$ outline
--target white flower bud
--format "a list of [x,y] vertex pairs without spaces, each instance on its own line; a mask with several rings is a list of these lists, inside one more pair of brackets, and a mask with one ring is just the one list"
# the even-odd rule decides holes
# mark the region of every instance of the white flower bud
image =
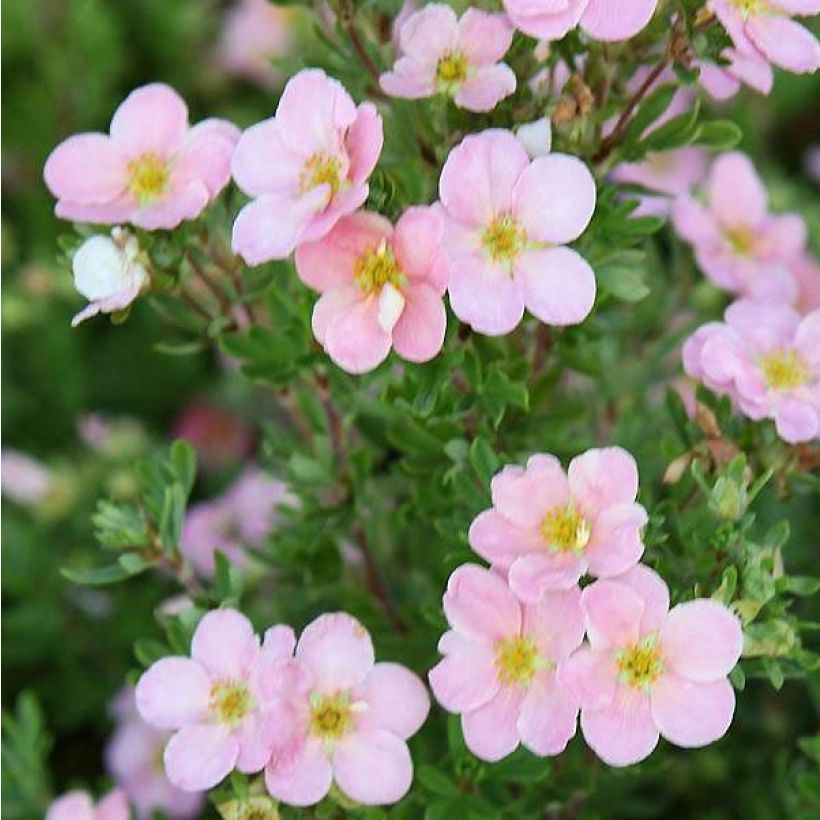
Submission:
[[548,117],[543,117],[532,122],[521,125],[516,130],[516,135],[531,158],[542,156],[550,153],[552,136],[550,121]]

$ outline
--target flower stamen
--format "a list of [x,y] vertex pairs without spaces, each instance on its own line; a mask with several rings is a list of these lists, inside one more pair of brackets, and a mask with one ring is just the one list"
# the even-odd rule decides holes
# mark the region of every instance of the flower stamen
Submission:
[[170,174],[169,164],[157,155],[152,153],[146,153],[128,163],[128,189],[143,206],[147,205],[167,190]]
[[548,547],[552,550],[560,552],[582,552],[589,541],[591,530],[589,522],[572,502],[564,506],[553,507],[545,516],[541,524],[541,532]]

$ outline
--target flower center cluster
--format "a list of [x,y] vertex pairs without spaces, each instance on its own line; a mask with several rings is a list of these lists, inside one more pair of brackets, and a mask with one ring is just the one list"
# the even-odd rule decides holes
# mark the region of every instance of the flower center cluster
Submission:
[[526,241],[526,233],[512,214],[501,214],[493,219],[483,233],[481,237],[482,246],[486,255],[490,257],[494,262],[511,263],[519,254],[523,248]]
[[368,295],[378,294],[387,283],[399,290],[404,280],[404,276],[396,261],[392,248],[383,240],[376,249],[368,252],[359,259],[355,265],[354,276],[355,280],[363,292]]
[[148,204],[166,190],[169,181],[170,171],[168,163],[154,153],[146,153],[130,162],[127,167],[128,175],[128,189],[142,205]]
[[238,725],[254,706],[253,699],[249,689],[244,683],[229,680],[217,682],[212,686],[210,694],[210,712],[219,722],[233,726]]
[[590,537],[590,523],[578,509],[571,503],[565,506],[552,508],[546,515],[541,524],[541,532],[550,549],[562,552],[581,552],[586,546]]
[[807,383],[809,379],[809,370],[805,361],[797,352],[777,350],[766,355],[761,359],[760,364],[767,385],[770,389],[781,391],[793,389]]
[[637,688],[648,689],[665,669],[664,661],[656,645],[656,640],[653,635],[638,643],[622,650],[616,655],[620,681]]
[[738,227],[726,230],[725,235],[726,239],[735,253],[742,256],[746,256],[750,255],[754,247],[755,239],[753,232],[749,229],[745,227]]
[[330,188],[331,197],[338,191],[341,186],[340,174],[341,170],[341,163],[338,158],[327,153],[317,153],[310,156],[303,166],[299,179],[300,193],[305,193],[320,185],[327,184]]
[[513,684],[528,686],[535,674],[541,666],[537,648],[535,642],[532,638],[523,636],[516,636],[502,640],[497,644],[494,664],[499,682],[506,685]]
[[436,70],[436,80],[439,85],[448,88],[455,86],[463,82],[467,77],[468,64],[465,56],[459,52],[452,52],[442,57],[438,62]]
[[352,711],[348,692],[342,692],[329,695],[316,695],[311,698],[309,725],[311,734],[320,738],[326,742],[337,741],[350,730],[352,723]]

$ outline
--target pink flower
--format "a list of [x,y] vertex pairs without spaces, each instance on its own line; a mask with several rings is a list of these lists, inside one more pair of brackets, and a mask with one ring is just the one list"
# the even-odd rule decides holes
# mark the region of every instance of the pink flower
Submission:
[[130,812],[125,795],[121,790],[115,789],[110,792],[95,805],[93,799],[84,791],[72,791],[63,795],[51,804],[46,814],[46,820],[130,820]]
[[265,88],[276,88],[282,79],[281,72],[272,65],[272,60],[286,56],[292,48],[294,23],[292,9],[261,0],[241,0],[225,13],[218,54],[219,62],[230,73],[247,79]]
[[32,507],[44,502],[55,488],[56,483],[54,474],[44,463],[23,452],[3,447],[2,452],[2,468],[0,472],[0,487],[3,497],[23,506]]
[[738,409],[747,417],[757,420],[765,418],[773,419],[779,436],[789,443],[809,441],[820,435],[820,309],[803,317],[786,305],[740,300],[729,307],[725,314],[725,324],[714,322],[702,326],[683,345],[683,361],[686,372],[718,394],[729,395]]
[[591,38],[602,41],[615,41],[629,39],[645,27],[654,13],[659,0],[502,0],[506,11],[514,26],[530,36],[550,40],[559,40],[578,24]]
[[437,699],[449,712],[459,713],[466,746],[479,758],[494,762],[513,752],[521,742],[536,755],[555,755],[561,752],[575,733],[578,704],[571,692],[558,685],[556,670],[582,642],[584,631],[578,587],[546,593],[538,604],[521,604],[498,574],[474,565],[462,565],[451,574],[442,603],[451,629],[442,636],[438,647],[445,656],[429,673],[430,684]]
[[566,474],[557,458],[551,455],[537,454],[530,457],[526,467],[506,466],[491,480],[493,507],[481,513],[473,522],[469,531],[469,541],[472,548],[495,567],[508,573],[510,588],[522,601],[537,603],[548,589],[569,589],[586,573],[600,577],[610,577],[626,571],[637,563],[644,551],[640,530],[648,521],[643,507],[635,502],[638,489],[638,471],[634,458],[621,447],[588,450],[572,460]]
[[748,52],[730,48],[722,51],[722,56],[730,61],[726,66],[709,63],[700,63],[700,83],[711,97],[719,101],[725,100],[735,95],[743,83],[765,95],[770,93],[773,83],[773,73],[770,63],[755,49]]
[[[417,732],[427,716],[430,702],[424,686],[415,674],[395,663],[374,663],[374,650],[368,631],[354,618],[344,613],[324,614],[305,628],[295,648],[295,674],[287,688],[290,715],[282,722],[283,742],[276,745],[264,776],[270,795],[288,804],[303,806],[317,804],[328,792],[334,780],[348,798],[365,805],[388,804],[401,800],[411,785],[413,768],[406,740]],[[281,697],[284,690],[277,679],[272,689]],[[293,652],[292,637],[286,651]]]
[[576,157],[556,153],[530,160],[523,145],[510,131],[491,129],[467,137],[452,150],[442,170],[439,187],[445,217],[445,242],[450,262],[449,296],[454,313],[480,333],[495,335],[508,333],[520,323],[525,307],[543,322],[555,325],[577,324],[589,314],[595,299],[595,277],[587,261],[564,244],[578,238],[589,222],[595,207],[595,183],[587,167]]
[[[733,293],[752,296],[766,294],[767,298],[789,300],[795,288],[788,267],[803,250],[806,240],[806,227],[798,214],[773,215],[768,212],[766,191],[749,158],[740,152],[729,152],[720,155],[712,165],[705,185],[706,205],[689,195],[680,196],[672,207],[672,221],[677,232],[694,247],[697,263],[704,273],[715,285]],[[744,203],[742,208],[737,207],[738,202]]]
[[797,257],[791,264],[790,269],[796,285],[796,293],[794,303],[799,312],[804,314],[820,308],[820,261],[808,251]]
[[105,749],[106,766],[113,779],[133,804],[139,818],[149,818],[154,811],[161,811],[170,818],[190,818],[198,815],[204,803],[204,794],[181,791],[173,786],[166,777],[162,764],[162,753],[171,733],[154,728],[143,721],[137,714],[133,688],[125,687],[117,697],[114,706],[114,713],[118,724]]
[[382,89],[391,96],[413,99],[428,97],[441,93],[453,97],[455,104],[470,111],[485,112],[494,108],[498,102],[513,93],[516,87],[516,77],[510,67],[501,61],[511,45],[513,30],[504,14],[491,14],[471,7],[459,20],[448,5],[433,3],[410,15],[399,30],[399,58],[391,71],[381,75],[380,82]]
[[47,186],[58,199],[55,212],[59,217],[80,222],[113,224],[128,222],[147,230],[176,228],[183,220],[196,218],[230,180],[229,162],[240,131],[226,120],[208,119],[189,129],[187,107],[181,97],[167,85],[155,83],[134,90],[117,109],[111,121],[110,134],[84,133],[70,137],[54,149],[46,162],[44,175]]
[[201,791],[214,787],[234,768],[244,773],[259,772],[267,762],[276,731],[276,706],[264,695],[261,678],[262,669],[268,669],[273,648],[260,652],[259,640],[247,618],[234,609],[209,611],[202,619],[193,635],[190,658],[178,656],[165,657],[154,663],[141,677],[136,688],[136,704],[141,717],[148,723],[160,729],[175,731],[165,749],[164,762],[167,775],[172,784],[185,791]]
[[337,364],[348,372],[360,373],[372,370],[386,358],[392,345],[404,359],[416,362],[428,361],[438,353],[443,343],[446,325],[446,313],[442,299],[447,283],[448,270],[443,247],[443,219],[437,207],[412,207],[405,211],[394,227],[377,213],[362,211],[341,219],[327,236],[317,241],[301,245],[296,252],[296,267],[301,280],[322,294],[313,311],[313,329],[316,337]]
[[598,581],[583,590],[581,600],[588,642],[558,669],[559,681],[581,698],[581,729],[588,744],[602,760],[613,766],[626,766],[644,759],[653,751],[661,735],[674,744],[687,748],[704,746],[722,737],[731,723],[735,701],[732,687],[726,677],[741,656],[742,632],[738,619],[723,604],[703,598],[676,605],[670,612],[668,587],[656,573],[640,564],[618,578]]
[[238,462],[250,454],[254,446],[254,432],[242,419],[219,406],[195,397],[183,410],[173,427],[172,437],[185,439],[194,446],[204,469],[209,470],[219,470]]
[[799,73],[810,73],[820,68],[820,43],[809,30],[790,19],[791,15],[812,15],[820,13],[820,0],[709,0],[708,6],[714,13],[731,38],[738,52],[749,54],[756,52],[770,62],[788,71]]
[[299,244],[316,240],[326,235],[341,217],[351,213],[362,205],[368,194],[367,180],[377,162],[382,146],[382,121],[373,104],[363,103],[357,107],[342,85],[318,69],[305,69],[289,80],[280,99],[275,116],[253,126],[242,134],[232,159],[232,172],[239,187],[254,199],[240,211],[233,228],[233,248],[251,265],[288,257]]

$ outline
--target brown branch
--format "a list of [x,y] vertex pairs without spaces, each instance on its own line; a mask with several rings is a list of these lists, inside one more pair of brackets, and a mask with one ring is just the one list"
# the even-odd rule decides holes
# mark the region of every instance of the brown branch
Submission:
[[352,45],[361,62],[376,82],[372,95],[384,99],[386,96],[381,90],[379,83],[381,73],[364,46],[355,25],[355,16],[351,0],[343,0],[341,12],[342,25],[349,38]]
[[358,526],[353,535],[357,542],[364,561],[367,584],[394,630],[398,633],[404,634],[408,631],[406,625],[396,610],[389,595],[366,537],[363,527]]

